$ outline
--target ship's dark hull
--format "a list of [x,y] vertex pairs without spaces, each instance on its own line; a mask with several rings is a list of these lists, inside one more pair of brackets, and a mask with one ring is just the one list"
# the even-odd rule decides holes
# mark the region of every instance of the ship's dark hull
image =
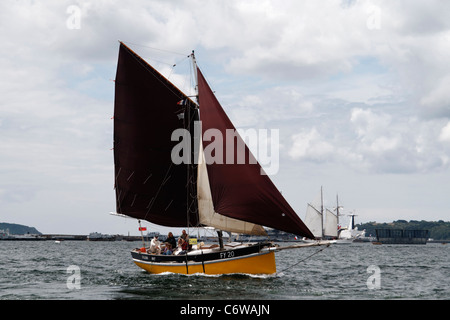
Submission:
[[376,229],[377,242],[384,244],[426,244],[429,237],[429,230],[413,230],[391,229]]

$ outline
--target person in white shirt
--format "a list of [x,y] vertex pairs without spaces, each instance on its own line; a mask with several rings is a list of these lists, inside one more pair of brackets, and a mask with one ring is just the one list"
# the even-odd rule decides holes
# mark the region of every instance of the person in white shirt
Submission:
[[160,242],[158,239],[158,236],[156,236],[151,240],[150,247],[150,253],[154,253],[159,254],[161,253],[161,249]]

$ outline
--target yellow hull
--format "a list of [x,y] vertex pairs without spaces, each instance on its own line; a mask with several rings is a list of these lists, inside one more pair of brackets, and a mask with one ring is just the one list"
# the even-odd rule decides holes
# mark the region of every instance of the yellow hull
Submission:
[[230,259],[223,259],[205,262],[204,263],[198,262],[180,263],[145,262],[140,260],[134,259],[135,264],[150,273],[157,274],[166,272],[184,274],[191,274],[200,273],[212,275],[223,274],[241,273],[250,274],[271,274],[276,273],[275,255],[273,251],[269,251]]

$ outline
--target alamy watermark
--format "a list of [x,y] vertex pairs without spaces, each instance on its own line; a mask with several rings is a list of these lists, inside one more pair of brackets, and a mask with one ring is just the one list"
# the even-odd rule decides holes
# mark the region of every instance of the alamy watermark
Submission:
[[[202,136],[204,149],[203,151],[206,164],[255,164],[259,162],[261,166],[261,174],[273,175],[277,173],[279,168],[279,129],[258,129],[250,128],[245,130],[241,129],[236,130],[227,128],[225,133],[217,129],[212,128],[207,130],[201,136],[201,121],[194,122],[194,137]],[[180,129],[173,130],[171,137],[171,141],[180,141],[172,148],[171,155],[172,162],[177,165],[182,163],[187,164],[199,164],[203,159],[199,159],[198,154],[191,158],[192,148],[199,151],[200,139],[192,139],[191,133],[186,129]],[[257,159],[249,151],[246,155],[245,146],[246,141],[250,150],[253,150]],[[194,140],[194,144],[192,147],[192,140]]]
[[67,7],[66,12],[69,16],[66,21],[66,27],[70,30],[76,30],[81,29],[81,9],[79,6],[75,5],[71,5]]
[[374,265],[370,265],[367,269],[367,273],[371,274],[367,280],[366,283],[367,287],[369,290],[380,289],[381,287],[381,270],[378,266]]
[[71,290],[77,289],[77,290],[81,289],[81,271],[79,266],[75,265],[71,265],[67,268],[66,273],[71,274],[67,279],[66,284],[68,289]]
[[366,25],[369,30],[380,30],[381,28],[381,8],[375,5],[371,5],[367,7],[366,12],[369,15],[367,20],[366,21]]

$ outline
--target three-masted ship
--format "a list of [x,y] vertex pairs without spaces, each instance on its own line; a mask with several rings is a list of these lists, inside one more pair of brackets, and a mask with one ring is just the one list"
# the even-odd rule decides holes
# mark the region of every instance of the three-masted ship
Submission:
[[[223,158],[217,162],[217,152],[203,152],[214,147],[212,139],[202,139],[207,130],[213,129],[225,138],[227,130],[237,131],[213,93],[199,68],[192,53],[196,82],[196,99],[191,99],[121,41],[115,83],[114,122],[114,153],[116,209],[117,213],[163,226],[174,227],[211,227],[216,229],[219,237],[219,244],[207,245],[194,245],[191,250],[172,255],[152,254],[145,247],[132,250],[131,255],[137,265],[151,273],[170,272],[188,274],[196,273],[215,274],[240,273],[259,274],[276,273],[275,253],[277,247],[270,242],[224,244],[221,238],[222,231],[255,235],[266,235],[263,225],[303,237],[314,238],[313,234],[304,224],[257,162],[239,135],[235,135],[236,143],[231,150],[220,150]],[[173,138],[173,132],[185,132],[184,142],[191,147],[177,150],[181,137]],[[184,152],[182,162],[176,164],[173,160],[173,152]],[[246,161],[236,161],[242,155]],[[234,156],[234,161],[224,161]],[[201,130],[195,126],[201,122]],[[244,148],[237,147],[243,144]]]

